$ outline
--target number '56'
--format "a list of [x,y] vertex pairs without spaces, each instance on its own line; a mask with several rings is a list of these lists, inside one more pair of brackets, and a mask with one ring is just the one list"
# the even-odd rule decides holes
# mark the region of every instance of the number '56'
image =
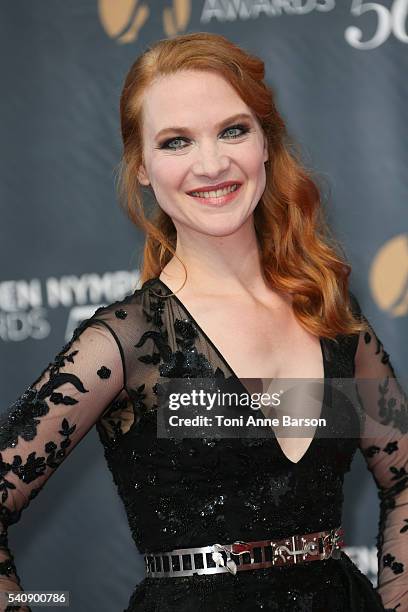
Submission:
[[345,31],[345,39],[352,47],[363,50],[368,50],[376,48],[385,42],[392,32],[401,42],[408,43],[408,34],[406,28],[406,23],[408,12],[408,0],[394,0],[390,9],[380,4],[372,2],[364,2],[364,0],[353,0],[351,8],[352,15],[358,17],[370,11],[375,11],[377,18],[377,28],[372,38],[362,42],[363,33],[361,29],[355,26],[349,26]]

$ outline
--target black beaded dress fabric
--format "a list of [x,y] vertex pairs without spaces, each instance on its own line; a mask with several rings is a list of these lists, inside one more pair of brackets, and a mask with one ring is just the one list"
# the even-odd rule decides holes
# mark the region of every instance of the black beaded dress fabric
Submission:
[[[7,542],[7,528],[20,519],[21,512],[39,492],[47,479],[95,424],[103,446],[107,464],[125,508],[134,542],[141,553],[161,552],[179,548],[207,546],[211,544],[274,539],[335,528],[341,525],[344,477],[358,448],[363,454],[377,486],[381,512],[377,543],[379,567],[377,590],[342,550],[340,558],[243,572],[185,577],[144,578],[132,592],[126,612],[269,610],[276,612],[374,612],[384,610],[408,612],[408,432],[407,398],[394,374],[389,358],[374,331],[337,338],[337,342],[321,337],[325,378],[378,378],[377,393],[360,391],[359,435],[352,438],[326,438],[316,435],[299,462],[292,462],[284,453],[273,432],[267,438],[227,438],[165,439],[156,437],[158,379],[217,377],[221,379],[237,378],[228,363],[185,308],[160,279],[151,279],[124,300],[98,309],[92,317],[79,325],[72,337],[34,383],[0,417],[1,526],[0,555],[0,589],[15,590],[21,586]],[[336,412],[338,431],[350,417],[345,408]],[[377,436],[369,436],[366,422],[378,424]],[[351,307],[362,317],[357,300],[350,293]]]

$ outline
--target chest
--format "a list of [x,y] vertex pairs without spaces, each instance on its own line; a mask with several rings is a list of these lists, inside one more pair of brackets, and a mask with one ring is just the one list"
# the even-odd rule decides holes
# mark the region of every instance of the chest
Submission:
[[189,305],[189,312],[200,329],[207,337],[211,344],[221,355],[224,361],[239,378],[324,378],[323,360],[320,340],[301,326],[294,315],[292,309],[286,303],[269,309],[262,305],[245,305],[237,303],[231,303],[222,306],[208,303],[207,307],[202,303]]

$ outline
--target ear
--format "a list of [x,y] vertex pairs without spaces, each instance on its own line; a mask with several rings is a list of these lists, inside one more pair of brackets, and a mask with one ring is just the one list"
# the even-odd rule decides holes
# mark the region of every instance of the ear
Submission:
[[264,163],[268,161],[269,160],[268,143],[267,138],[264,134],[264,160],[263,158]]
[[140,165],[138,170],[137,177],[140,183],[145,186],[149,186],[150,182],[146,171],[143,165]]

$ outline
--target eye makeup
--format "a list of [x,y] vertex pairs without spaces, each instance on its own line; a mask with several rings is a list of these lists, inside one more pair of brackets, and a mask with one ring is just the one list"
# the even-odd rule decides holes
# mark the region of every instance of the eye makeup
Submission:
[[[229,136],[227,140],[239,138],[251,131],[250,126],[246,124],[236,124],[227,127],[220,133],[223,134],[231,130],[239,130],[241,133],[237,135]],[[186,148],[184,147],[171,147],[170,144],[175,141],[179,140],[188,141],[189,139],[183,136],[176,136],[165,140],[156,147],[154,147],[158,149],[173,150],[178,150]]]

